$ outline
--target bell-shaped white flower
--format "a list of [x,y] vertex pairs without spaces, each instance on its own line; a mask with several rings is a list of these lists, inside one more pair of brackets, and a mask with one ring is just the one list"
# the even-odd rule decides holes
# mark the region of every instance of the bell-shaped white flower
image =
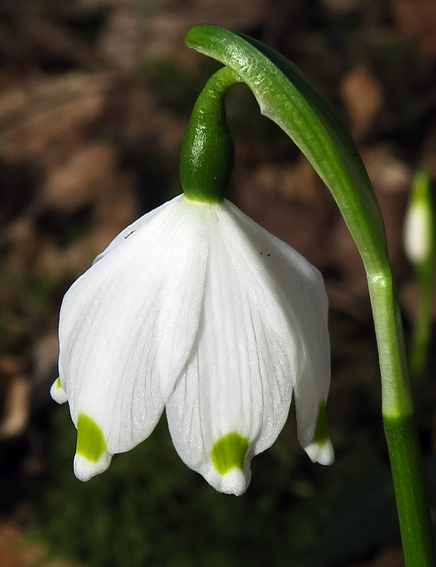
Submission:
[[426,263],[430,263],[432,268],[434,263],[434,240],[435,228],[434,211],[435,207],[434,202],[429,175],[426,170],[418,170],[414,177],[410,199],[405,215],[404,230],[404,247],[406,255],[412,264],[418,269]]
[[325,421],[325,404],[330,382],[329,341],[327,327],[327,299],[321,274],[295,250],[259,226],[228,201],[212,203],[193,201],[181,195],[142,217],[122,231],[68,291],[62,303],[59,328],[60,347],[59,378],[52,386],[51,395],[58,403],[69,402],[72,419],[78,430],[77,448],[74,463],[76,477],[84,481],[108,468],[113,454],[127,451],[149,437],[165,408],[174,447],[184,462],[219,491],[241,495],[250,481],[250,458],[272,446],[285,423],[294,391],[299,441],[312,460],[329,465],[334,459]]

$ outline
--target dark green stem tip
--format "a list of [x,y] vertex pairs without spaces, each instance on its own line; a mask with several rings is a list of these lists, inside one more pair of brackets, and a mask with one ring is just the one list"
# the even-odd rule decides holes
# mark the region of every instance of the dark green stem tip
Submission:
[[187,131],[182,144],[180,160],[180,179],[185,196],[191,200],[203,202],[218,202],[222,201],[233,170],[234,160],[234,143],[227,125],[224,96],[228,87],[239,81],[235,73],[227,68],[223,68],[211,77],[196,102],[189,123]]

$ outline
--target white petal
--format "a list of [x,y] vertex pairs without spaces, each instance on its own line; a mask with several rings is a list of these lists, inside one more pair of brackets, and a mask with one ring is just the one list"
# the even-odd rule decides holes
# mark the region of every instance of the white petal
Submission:
[[59,404],[62,404],[68,401],[68,398],[66,393],[63,389],[59,378],[57,378],[53,383],[50,389],[50,394],[54,401],[55,401]]
[[330,347],[328,329],[328,301],[322,277],[319,271],[291,247],[262,228],[229,202],[229,210],[239,221],[253,245],[260,251],[273,281],[271,285],[275,288],[293,334],[300,336],[298,371],[294,373],[294,391],[296,407],[298,435],[301,445],[305,448],[312,443],[320,403],[326,401],[330,383]]
[[[83,413],[94,421],[103,433],[107,453],[112,454],[129,450],[148,436],[156,425],[168,397],[186,362],[197,332],[203,291],[207,256],[207,243],[202,218],[198,213],[198,204],[191,203],[182,197],[177,197],[135,223],[112,243],[88,271],[76,281],[67,293],[62,304],[59,329],[60,343],[60,381],[68,396],[73,421],[77,425],[79,413]],[[76,469],[85,470],[77,458]]]
[[103,472],[109,467],[113,454],[108,452],[105,438],[102,430],[93,418],[81,411],[77,421],[77,437],[76,452],[74,460],[74,472],[78,479],[83,481],[87,481],[92,477]]
[[[133,235],[134,233],[139,231],[148,225],[158,214],[158,216],[162,215],[164,210],[173,206],[172,201],[168,201],[162,205],[142,216],[129,225],[116,236],[105,249],[105,250],[94,259],[93,264],[96,263],[115,249],[118,246]],[[179,200],[181,197],[177,197],[175,201]]]
[[[293,250],[291,260],[281,250],[287,246],[250,220],[227,201],[224,205],[211,205],[209,220],[209,253],[204,301],[199,334],[184,374],[176,385],[174,392],[167,402],[167,413],[170,430],[175,447],[186,464],[201,473],[217,490],[238,494],[245,491],[250,478],[249,463],[252,456],[270,447],[277,437],[287,418],[294,385],[307,366],[304,324],[299,318],[304,310],[292,305],[307,300],[300,287],[319,285],[319,281],[313,282],[313,268]],[[211,457],[215,444],[230,434],[236,434],[248,440],[248,448],[242,468],[235,466],[224,474],[219,474]],[[292,262],[285,276],[291,275],[291,281],[283,282],[275,280],[277,266],[283,261]]]
[[199,471],[212,487],[213,486],[217,491],[227,494],[230,494],[238,496],[243,494],[246,491],[251,479],[251,470],[249,467],[249,463],[242,471],[239,467],[234,467],[224,474],[220,474],[216,469],[213,463],[209,462]]
[[412,203],[406,211],[404,233],[404,241],[405,251],[410,261],[418,263],[426,259],[430,251],[431,245],[432,220],[430,211],[425,202],[418,200]]
[[305,447],[306,452],[312,461],[324,465],[330,465],[335,461],[333,445],[330,440],[328,440],[322,444],[318,443],[312,443]]
[[74,457],[74,464],[73,464],[75,476],[83,482],[87,482],[93,477],[104,472],[109,468],[111,461],[113,455],[105,451],[98,461],[96,463],[86,458],[77,452]]

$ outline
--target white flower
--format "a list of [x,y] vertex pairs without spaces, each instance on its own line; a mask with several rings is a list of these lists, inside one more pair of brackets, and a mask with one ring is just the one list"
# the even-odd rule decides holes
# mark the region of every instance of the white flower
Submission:
[[330,465],[334,455],[325,425],[325,403],[330,383],[329,342],[327,327],[327,300],[321,274],[297,252],[252,221],[230,202],[214,203],[195,202],[179,196],[142,217],[122,231],[68,291],[61,307],[59,330],[60,343],[59,378],[53,385],[50,393],[59,404],[68,400],[78,439],[74,465],[76,477],[84,481],[107,469],[113,454],[128,451],[151,435],[165,407],[172,440],[183,462],[200,473],[218,491],[242,495],[250,481],[250,458],[272,446],[287,419],[293,391],[295,395],[299,440],[313,461]]
[[412,185],[410,198],[405,216],[404,229],[404,247],[406,255],[410,261],[419,271],[426,270],[425,266],[434,263],[434,235],[435,231],[434,210],[435,205],[432,196],[431,184],[428,172],[424,169],[419,169],[414,176]]
[[412,263],[418,264],[426,260],[431,252],[432,246],[432,216],[431,207],[422,199],[414,199],[409,206],[406,212],[404,232],[404,247],[407,256]]

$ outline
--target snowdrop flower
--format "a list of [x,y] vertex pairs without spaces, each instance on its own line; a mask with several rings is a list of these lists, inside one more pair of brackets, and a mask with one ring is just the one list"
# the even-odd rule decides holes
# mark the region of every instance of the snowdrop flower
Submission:
[[[334,459],[325,416],[325,405],[330,381],[329,340],[327,328],[327,299],[321,274],[295,250],[262,228],[214,190],[227,184],[232,159],[227,132],[208,106],[208,113],[193,114],[193,121],[214,118],[213,145],[209,144],[203,125],[199,137],[184,137],[189,156],[180,172],[185,193],[145,215],[122,231],[68,291],[61,306],[59,329],[60,349],[58,378],[50,390],[57,403],[69,402],[72,419],[78,431],[74,469],[77,477],[85,481],[107,469],[114,454],[128,451],[149,437],[165,409],[171,437],[181,459],[220,492],[241,495],[250,481],[250,460],[271,446],[284,426],[294,392],[299,441],[313,461],[329,465]],[[217,140],[222,142],[221,152],[217,150]]]
[[425,170],[419,170],[416,174],[413,183],[411,196],[405,216],[404,235],[404,246],[406,254],[409,259],[414,265],[418,266],[429,260],[432,261],[431,257],[434,253],[434,208],[431,190],[431,186],[428,174]]
[[52,387],[51,395],[57,402],[69,401],[73,421],[79,431],[74,466],[77,477],[84,481],[108,468],[112,455],[132,449],[151,434],[165,408],[175,449],[188,466],[201,473],[212,486],[223,492],[243,494],[250,479],[250,458],[270,447],[285,424],[294,391],[300,442],[312,459],[328,465],[334,457],[324,424],[324,406],[329,386],[329,343],[327,329],[327,300],[321,274],[298,253],[255,223],[231,203],[200,203],[180,195],[128,226],[107,248],[67,292],[61,308],[59,331],[60,343],[59,378]]

